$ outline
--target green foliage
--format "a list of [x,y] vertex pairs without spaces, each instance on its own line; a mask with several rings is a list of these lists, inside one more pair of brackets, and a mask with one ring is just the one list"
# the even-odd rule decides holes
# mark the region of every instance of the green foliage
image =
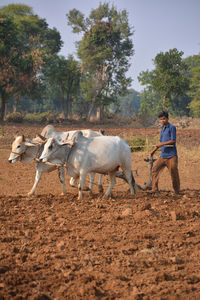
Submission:
[[66,15],[68,19],[68,25],[72,27],[73,31],[73,33],[81,33],[79,32],[84,31],[84,33],[87,29],[86,21],[84,20],[84,16],[81,12],[76,9],[74,9],[68,12],[70,13]]
[[33,15],[33,11],[32,8],[27,5],[23,4],[10,4],[6,6],[0,8],[0,12],[2,12],[9,16],[28,16]]
[[140,108],[141,102],[141,98],[139,92],[138,92],[134,90],[130,89],[126,95],[122,97],[119,98],[119,102],[120,104],[119,109],[122,115],[127,116],[131,116],[134,114],[138,114]]
[[150,86],[142,91],[140,95],[141,97],[141,104],[139,114],[140,120],[143,125],[143,126],[147,127],[156,119],[158,114],[162,109],[161,97],[160,93],[157,92],[152,89],[151,86]]
[[195,117],[200,118],[200,100],[196,101],[198,100],[192,100],[189,105],[189,107],[191,111],[191,115]]
[[137,138],[131,139],[126,140],[130,147],[132,152],[140,151],[144,151],[145,149],[145,139],[140,137],[135,137]]
[[191,79],[189,95],[192,99],[191,104],[190,102],[189,107],[191,111],[191,115],[195,117],[200,117],[200,54],[198,55],[193,56],[193,65],[191,69],[191,73],[192,75]]
[[121,137],[124,138],[129,145],[131,149],[132,152],[142,151],[150,153],[149,152],[154,148],[156,143],[157,143],[159,139],[159,135],[154,137],[150,139],[139,136],[134,136],[126,135]]
[[55,114],[50,111],[46,111],[48,112],[39,113],[41,114],[36,113],[28,114],[25,115],[24,120],[31,123],[54,123],[56,119],[56,118]]
[[35,91],[40,91],[40,76],[42,69],[42,67],[49,56],[60,50],[62,43],[60,35],[56,29],[49,29],[45,19],[41,19],[36,15],[33,14],[32,8],[26,5],[20,4],[14,4],[6,6],[0,8],[0,36],[1,42],[0,46],[1,62],[0,90],[1,102],[1,112],[0,119],[3,119],[5,110],[5,103],[12,95],[15,100],[15,107],[17,107],[20,97],[31,94],[33,99],[36,95]]
[[0,8],[0,11],[6,15],[12,17],[20,32],[18,36],[23,44],[23,50],[27,50],[27,46],[30,47],[29,42],[30,38],[35,40],[37,37],[38,44],[37,46],[43,49],[43,53],[47,54],[51,54],[56,53],[60,50],[63,42],[61,40],[60,33],[54,28],[52,29],[48,28],[48,25],[45,19],[42,19],[33,13],[33,9],[30,6],[22,4],[11,4]]
[[62,56],[55,55],[49,59],[47,64],[44,69],[43,83],[45,87],[46,91],[46,95],[50,95],[60,100],[62,107],[62,111],[67,118],[71,113],[71,109],[72,103],[75,99],[78,94],[79,90],[80,73],[80,69],[79,62],[75,60],[73,56],[69,55],[67,59]]
[[146,86],[145,90],[141,94],[142,99],[140,115],[148,111],[152,115],[156,115],[162,108],[167,109],[171,112],[176,113],[180,115],[183,113],[187,113],[187,108],[189,100],[186,94],[189,88],[189,84],[188,67],[182,58],[183,52],[179,51],[176,49],[172,49],[165,53],[161,52],[157,54],[154,60],[155,69],[153,71],[149,71],[141,72],[138,78],[142,85]]
[[164,53],[162,52],[157,55],[154,60],[155,68],[153,72],[153,78],[151,83],[154,89],[162,94],[163,98],[164,99],[168,98],[170,101],[173,95],[177,96],[181,95],[189,89],[189,82],[188,78],[186,74],[187,67],[182,58],[183,53],[181,50],[180,52],[175,48],[168,51]]
[[100,4],[98,8],[92,10],[88,18],[84,18],[83,14],[76,10],[70,11],[68,15],[68,24],[73,27],[73,32],[83,32],[84,34],[82,39],[78,44],[78,55],[81,60],[83,74],[81,82],[81,87],[83,91],[83,95],[85,99],[90,101],[90,107],[89,116],[94,106],[105,105],[103,106],[110,104],[117,97],[125,92],[131,81],[131,79],[126,77],[126,73],[129,67],[129,57],[133,55],[133,47],[132,40],[129,38],[134,34],[128,23],[128,18],[126,10],[121,11],[117,11],[113,4],[110,8],[108,3]]
[[127,94],[116,99],[116,102],[111,104],[108,108],[109,111],[115,113],[117,113],[124,116],[125,117],[132,117],[133,115],[137,115],[139,111],[141,103],[141,100],[140,93],[132,89],[131,89],[127,91]]
[[5,120],[5,121],[9,122],[22,123],[24,119],[24,114],[23,114],[19,112],[12,112],[14,113],[10,113],[6,115]]
[[5,136],[6,135],[6,131],[4,129],[0,128],[0,136]]

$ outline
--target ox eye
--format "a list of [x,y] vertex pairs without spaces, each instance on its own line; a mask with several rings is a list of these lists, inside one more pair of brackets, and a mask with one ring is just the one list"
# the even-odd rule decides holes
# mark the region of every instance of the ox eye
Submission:
[[21,145],[18,145],[17,148],[20,148]]
[[49,147],[49,150],[52,150],[53,146],[51,144]]

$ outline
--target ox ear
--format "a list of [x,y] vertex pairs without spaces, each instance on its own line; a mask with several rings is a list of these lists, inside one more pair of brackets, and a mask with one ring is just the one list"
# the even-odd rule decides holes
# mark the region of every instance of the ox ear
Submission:
[[34,147],[35,145],[29,142],[25,142],[24,145],[30,147]]
[[71,140],[75,142],[74,143],[78,141],[81,136],[83,136],[83,135],[82,131],[79,130],[75,132],[72,136]]
[[14,139],[18,138],[18,142],[20,143],[24,143],[25,142],[25,138],[24,135],[19,135],[14,137],[16,138]]
[[62,143],[62,145],[70,145],[71,147],[74,146],[80,137],[83,136],[82,132],[80,131],[76,131],[73,135],[71,139],[72,140],[65,139]]

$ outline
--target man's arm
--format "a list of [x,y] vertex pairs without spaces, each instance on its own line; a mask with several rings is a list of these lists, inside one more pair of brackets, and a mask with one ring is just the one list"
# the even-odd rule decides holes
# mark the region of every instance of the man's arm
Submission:
[[164,142],[160,142],[156,145],[157,149],[163,146],[168,145],[173,145],[177,142],[175,140],[171,139],[171,140]]
[[173,145],[177,142],[174,140],[168,140],[170,141],[163,142],[159,142],[155,147],[150,153],[151,157],[157,150],[158,149],[163,146],[168,145]]

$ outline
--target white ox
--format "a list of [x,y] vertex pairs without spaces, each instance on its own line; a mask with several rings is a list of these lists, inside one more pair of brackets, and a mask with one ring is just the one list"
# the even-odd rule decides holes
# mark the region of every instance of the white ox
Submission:
[[[64,138],[68,137],[73,135],[75,131],[56,132],[52,125],[47,125],[43,130],[40,136],[32,140],[26,139],[23,135],[17,136],[12,144],[12,150],[9,157],[8,161],[11,163],[16,163],[14,162],[20,161],[24,163],[28,163],[40,157],[44,147],[44,143],[41,137],[45,137],[47,138],[52,136],[60,141]],[[36,161],[36,171],[35,180],[33,186],[28,195],[34,194],[43,172],[49,172],[53,171],[57,169],[57,165],[48,165],[41,162]],[[63,166],[58,166],[58,176],[62,186],[63,195],[66,193],[66,190],[64,168]],[[102,135],[102,133],[89,130],[83,130],[83,134],[90,135]],[[93,182],[94,178],[94,174],[91,174],[90,184],[89,188],[92,189]],[[70,181],[72,185],[76,184],[73,178]],[[103,186],[99,185],[99,189],[101,190]],[[99,181],[102,179],[100,177]]]
[[41,162],[49,162],[57,164],[66,164],[68,172],[71,176],[79,178],[79,186],[78,184],[79,193],[78,198],[82,200],[82,193],[87,173],[93,172],[103,174],[108,174],[110,178],[110,184],[104,196],[107,197],[111,194],[112,189],[116,182],[116,172],[120,166],[125,176],[130,187],[131,195],[134,195],[135,181],[131,169],[131,151],[129,145],[124,140],[117,136],[103,136],[88,138],[84,137],[81,132],[78,132],[71,140],[61,144],[53,138],[49,138],[45,144],[44,149],[40,157]]
[[[72,136],[78,131],[76,130],[61,132],[55,130],[54,126],[50,125],[47,125],[42,131],[40,135],[39,135],[45,142],[49,137],[54,138],[61,143],[66,139],[71,140]],[[83,130],[77,130],[82,132],[83,136],[90,138],[90,137],[101,136],[104,134],[104,130],[94,131],[90,129],[85,129]],[[89,189],[92,192],[95,174],[94,172],[89,174],[90,178]],[[99,191],[102,192],[103,192],[102,181],[102,174],[99,174],[98,187]],[[76,183],[76,179],[73,177],[71,177],[70,181],[70,185],[74,187],[78,187],[78,185]]]

